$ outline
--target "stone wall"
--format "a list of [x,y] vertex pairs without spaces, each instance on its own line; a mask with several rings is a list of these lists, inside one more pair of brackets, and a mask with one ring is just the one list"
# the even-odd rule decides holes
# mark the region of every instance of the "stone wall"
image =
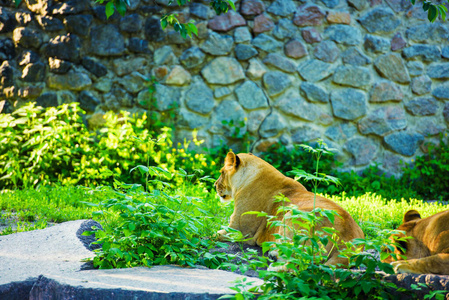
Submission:
[[[45,107],[76,101],[88,112],[87,118],[92,126],[108,110],[144,111],[150,95],[146,86],[152,75],[158,82],[155,94],[158,112],[167,111],[174,103],[178,107],[176,131],[178,139],[189,136],[194,128],[210,148],[224,141],[234,149],[238,149],[240,141],[235,138],[235,126],[225,125],[231,120],[241,128],[239,134],[248,136],[254,141],[252,151],[259,152],[278,141],[288,145],[312,141],[321,138],[338,151],[338,159],[344,163],[344,168],[359,170],[376,161],[389,175],[400,172],[400,160],[408,162],[425,151],[425,141],[437,141],[438,134],[447,130],[449,119],[449,84],[444,82],[449,78],[449,26],[445,23],[429,23],[421,6],[411,7],[409,0],[331,0],[309,1],[278,0],[274,1],[246,0],[236,2],[237,10],[217,17],[205,1],[195,2],[186,7],[169,6],[166,0],[132,0],[125,18],[115,14],[107,21],[103,7],[90,0],[24,0],[17,9],[7,0],[0,0],[0,98],[4,113],[32,100]],[[178,11],[180,21],[194,20],[198,28],[198,37],[184,40],[174,30],[161,31],[159,17],[170,11]]]

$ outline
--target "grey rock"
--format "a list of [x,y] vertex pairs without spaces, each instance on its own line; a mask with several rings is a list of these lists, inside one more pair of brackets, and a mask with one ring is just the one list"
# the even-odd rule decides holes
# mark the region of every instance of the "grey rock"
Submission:
[[356,137],[347,141],[344,146],[345,150],[351,154],[353,158],[353,165],[358,166],[362,165],[366,165],[373,161],[377,154],[379,148],[377,144],[371,139],[362,137]]
[[262,123],[259,130],[261,137],[266,138],[277,136],[280,133],[285,129],[286,129],[287,125],[285,120],[280,114],[276,112],[273,112],[267,116]]
[[244,18],[238,13],[233,10],[229,10],[228,12],[220,15],[213,18],[208,21],[208,27],[214,31],[226,32],[240,26],[246,26],[246,22]]
[[175,65],[170,71],[165,79],[165,83],[168,85],[174,85],[181,86],[190,84],[191,78],[192,78],[189,72],[187,71],[179,65]]
[[443,115],[444,119],[448,124],[449,122],[449,102],[447,102],[444,107],[443,111]]
[[335,67],[331,64],[320,61],[315,59],[311,59],[304,62],[298,66],[298,73],[307,81],[315,82],[320,81],[332,75],[334,71]]
[[164,8],[158,5],[143,5],[139,7],[140,12],[145,16],[149,16],[154,15],[160,13],[163,9]]
[[402,11],[406,11],[409,10],[412,6],[413,5],[409,2],[411,1],[403,0],[386,0],[386,1],[391,8],[397,13]]
[[225,86],[226,87],[220,87],[215,89],[214,92],[214,97],[218,99],[229,95],[233,92],[230,88]]
[[303,126],[297,127],[292,129],[291,132],[291,136],[292,142],[297,144],[301,143],[308,142],[319,139],[321,136],[321,132],[311,126],[305,125]]
[[213,84],[220,84],[224,85],[231,84],[245,78],[245,76],[242,67],[236,59],[228,57],[219,57],[214,59],[207,65],[201,70],[201,73],[208,83]]
[[444,132],[447,128],[445,125],[431,117],[425,117],[421,119],[420,120],[416,127],[417,132],[421,134],[426,137],[433,136],[441,133]]
[[9,61],[3,61],[1,65],[0,66],[0,87],[4,88],[9,87],[14,85],[14,70],[11,65]]
[[274,52],[278,51],[282,49],[282,44],[271,37],[267,35],[262,33],[252,40],[252,45],[264,51],[269,52]]
[[141,39],[137,38],[130,38],[128,41],[128,45],[127,47],[129,51],[136,53],[152,54],[152,52],[149,47],[149,42],[146,40]]
[[109,93],[112,87],[112,82],[110,79],[103,77],[98,79],[97,79],[93,85],[94,88],[98,91],[102,92],[103,93]]
[[280,19],[276,24],[274,29],[273,29],[272,33],[274,37],[280,40],[284,40],[288,38],[294,38],[299,36],[299,31],[298,27],[294,25],[292,21],[288,19]]
[[131,33],[138,32],[142,29],[143,25],[143,23],[142,19],[139,14],[133,13],[135,14],[129,14],[125,16],[120,19],[120,30],[126,32]]
[[418,76],[423,74],[424,70],[424,65],[422,62],[418,61],[409,61],[408,63],[407,61],[407,66],[410,76]]
[[243,27],[239,27],[235,28],[234,33],[234,39],[235,43],[240,43],[249,42],[252,40],[252,36],[247,26]]
[[[237,133],[236,129],[240,124],[244,123],[244,127],[240,127],[239,135],[245,135],[247,128],[245,121],[245,113],[244,111],[238,102],[231,100],[223,100],[215,107],[213,112],[210,126],[209,131],[213,133],[222,133],[228,137],[234,137]],[[231,121],[236,126],[231,126],[227,125]]]
[[423,75],[418,77],[417,77],[412,80],[411,85],[412,90],[415,94],[422,95],[427,93],[430,92],[431,88],[432,81],[431,80],[427,75]]
[[187,127],[191,129],[196,129],[201,127],[207,124],[209,120],[209,118],[189,111],[185,109],[181,109],[179,113],[179,118],[178,125]]
[[177,59],[175,55],[171,46],[167,45],[162,47],[155,50],[153,57],[153,62],[154,60],[155,65],[171,65],[176,64]]
[[206,55],[197,47],[191,47],[183,52],[179,59],[182,65],[188,69],[191,69],[199,66],[204,62]]
[[63,3],[58,3],[51,7],[53,16],[54,15],[64,15],[77,14],[85,11],[89,9],[90,5],[88,0],[68,0],[70,1],[66,1]]
[[402,49],[407,45],[407,41],[405,40],[400,32],[399,32],[395,34],[391,40],[391,50],[394,51]]
[[424,138],[421,134],[410,132],[404,131],[396,132],[391,134],[384,137],[384,141],[387,147],[393,151],[399,154],[406,156],[413,156],[421,143],[423,142]]
[[215,104],[212,90],[205,84],[201,80],[192,85],[187,91],[185,95],[186,106],[191,110],[197,113],[203,114],[207,114],[211,112]]
[[336,142],[340,142],[345,141],[357,134],[357,128],[353,123],[345,122],[341,122],[343,123],[338,123],[331,126],[325,131],[325,136]]
[[437,101],[432,97],[428,97],[424,98],[418,98],[405,102],[405,107],[409,113],[410,112],[412,115],[419,116],[424,116],[433,115],[437,112],[438,106]]
[[439,99],[449,100],[449,84],[445,83],[441,85],[440,85],[433,90],[432,93],[433,96]]
[[100,104],[100,101],[96,98],[92,92],[88,91],[82,91],[79,95],[78,102],[80,103],[80,107],[84,110],[88,112],[95,112],[95,108]]
[[156,90],[154,95],[157,100],[156,99],[157,110],[160,111],[166,111],[176,107],[179,106],[179,101],[181,94],[179,88],[166,86],[162,84],[157,84],[156,86]]
[[249,45],[243,44],[238,44],[235,48],[235,54],[237,59],[240,60],[248,60],[258,54],[258,51],[253,47]]
[[85,56],[82,60],[82,64],[84,68],[96,76],[99,77],[105,76],[107,73],[107,69],[103,64],[99,62],[95,59],[91,57]]
[[165,34],[161,27],[159,18],[151,17],[152,18],[147,18],[144,25],[144,30],[145,36],[149,41],[156,42],[160,42],[164,40],[165,38]]
[[277,71],[272,71],[265,73],[263,77],[263,84],[268,94],[268,95],[273,96],[277,95],[281,93],[291,86],[292,82],[290,78],[284,73]]
[[47,77],[47,86],[54,89],[61,90],[69,90],[80,91],[90,86],[92,83],[91,79],[86,74],[82,73],[72,72],[68,72],[67,74],[59,75],[50,73]]
[[267,55],[263,61],[266,65],[270,65],[276,68],[288,73],[294,73],[296,70],[296,64],[292,61],[278,54],[272,53],[271,53]]
[[284,45],[284,52],[286,56],[296,59],[306,56],[308,54],[307,47],[300,41],[296,39],[292,39]]
[[296,8],[296,7],[295,3],[291,0],[276,0],[268,7],[267,11],[275,15],[276,15],[284,17],[291,15],[295,12]]
[[441,51],[439,47],[434,45],[412,45],[412,46],[405,48],[402,53],[405,58],[408,59],[414,59],[419,58],[420,60],[427,61],[435,61],[440,59],[441,57]]
[[447,59],[448,57],[449,59],[449,46],[444,46],[442,49],[441,57],[442,55],[442,57]]
[[361,32],[358,28],[347,25],[335,24],[337,25],[332,25],[327,27],[324,32],[324,35],[333,41],[340,44],[349,45],[358,45],[362,40]]
[[124,37],[121,35],[116,26],[109,24],[107,25],[100,25],[92,28],[90,37],[91,35],[90,53],[101,56],[116,56],[124,54],[125,48]]
[[397,101],[401,101],[403,97],[403,93],[398,85],[392,82],[388,81],[380,81],[375,84],[371,90],[370,95],[370,102],[376,102]]
[[221,35],[215,32],[211,32],[209,35],[208,39],[200,46],[201,50],[212,55],[216,56],[225,55],[229,54],[232,49],[234,45],[234,42],[232,37],[228,35]]
[[410,82],[410,77],[402,59],[399,54],[395,53],[388,53],[390,54],[385,54],[377,58],[374,63],[375,67],[379,72],[382,76],[390,80],[401,83],[406,83]]
[[0,7],[0,33],[5,33],[13,31],[16,26],[16,21],[14,17],[14,14],[9,10],[3,7]]
[[414,42],[422,43],[431,42],[431,41],[436,42],[441,42],[446,41],[449,37],[449,28],[445,24],[439,23],[427,23],[425,24],[413,26],[406,30],[406,35],[408,39]]
[[144,76],[141,73],[137,72],[131,72],[133,73],[127,75],[120,79],[119,84],[128,92],[134,94],[136,94],[145,88],[145,84],[148,82],[148,78]]
[[64,74],[68,72],[72,66],[73,64],[67,61],[54,58],[50,57],[48,61],[49,61],[49,63],[50,71],[57,74]]
[[333,78],[333,82],[343,85],[360,88],[370,85],[372,80],[371,74],[368,69],[363,67],[351,66],[339,66],[335,71]]
[[132,73],[133,71],[137,71],[144,70],[147,64],[147,59],[146,59],[142,57],[131,57],[127,59],[114,59],[112,63],[115,73],[119,76],[121,76]]
[[26,50],[18,57],[19,65],[21,66],[26,65],[31,63],[35,63],[39,61],[40,59],[39,55],[35,52],[31,50]]
[[363,27],[370,33],[383,32],[390,32],[396,29],[401,23],[400,19],[397,18],[395,13],[389,8],[385,7],[377,7],[361,16],[358,20]]
[[300,91],[303,92],[307,99],[312,102],[326,103],[329,102],[329,95],[324,89],[317,85],[312,83],[306,82],[302,82],[300,87]]
[[342,53],[342,60],[345,64],[349,64],[358,66],[362,66],[371,63],[371,59],[359,50],[358,48],[354,47],[350,47]]
[[371,134],[375,134],[379,136],[383,136],[397,130],[405,129],[407,125],[405,110],[399,107],[390,106],[388,107],[383,107],[375,110],[362,119],[358,123],[358,127],[361,133],[365,135]]
[[329,8],[333,8],[339,5],[339,0],[321,0],[321,2],[322,2]]
[[21,27],[14,29],[13,34],[13,39],[16,45],[19,45],[27,49],[29,48],[33,48],[38,49],[41,45],[43,40],[42,35],[40,32],[32,29]]
[[315,28],[314,27],[310,27],[302,30],[301,34],[303,38],[307,43],[311,44],[316,43],[321,41],[322,39],[320,32]]
[[67,104],[74,103],[72,102],[77,102],[77,99],[74,93],[69,91],[58,91],[58,105]]
[[249,60],[249,65],[246,72],[247,75],[250,79],[255,80],[259,79],[268,71],[265,65],[256,58],[253,58]]
[[367,111],[366,96],[363,92],[350,88],[342,89],[331,92],[330,98],[334,116],[338,117],[345,120],[354,120],[365,115]]
[[81,41],[76,35],[72,34],[66,35],[60,35],[50,40],[44,51],[47,57],[55,57],[59,59],[66,60],[77,63],[80,59],[81,47]]
[[210,17],[211,13],[209,6],[199,3],[191,3],[191,4],[189,7],[190,10],[190,14],[199,18],[203,19],[207,19]]
[[4,38],[6,39],[0,39],[0,61],[9,60],[13,59],[16,56],[14,43],[12,39],[8,38]]
[[259,0],[246,0],[242,1],[241,9],[240,10],[242,15],[249,16],[254,16],[262,14],[265,10],[265,6],[263,2]]
[[260,127],[260,126],[269,113],[269,110],[264,109],[266,110],[254,110],[248,113],[247,128],[250,133],[257,133]]
[[298,96],[286,95],[288,96],[283,97],[277,101],[276,105],[280,111],[287,115],[302,119],[308,121],[315,121],[318,115],[318,111],[313,104],[309,103],[300,97]]
[[442,63],[438,64],[432,64],[428,67],[427,74],[430,78],[437,79],[449,79],[449,63]]
[[29,64],[24,67],[22,74],[22,80],[26,82],[40,82],[44,81],[45,77],[45,73],[46,69],[44,64],[41,62],[36,62],[38,63]]
[[323,22],[324,16],[325,18],[325,13],[320,7],[310,3],[306,3],[306,4],[299,6],[296,11],[293,19],[293,23],[298,26],[302,27],[307,26],[320,26]]
[[316,58],[325,62],[332,63],[336,61],[339,57],[340,53],[340,51],[335,42],[331,41],[323,41],[316,46],[314,50],[314,55]]
[[360,11],[364,9],[365,8],[367,3],[365,2],[367,1],[361,0],[348,0],[348,4],[353,7]]
[[39,24],[44,31],[58,31],[63,29],[64,27],[62,21],[56,18],[49,16],[37,16],[36,18]]
[[390,50],[390,41],[387,39],[382,37],[370,35],[371,34],[367,34],[365,37],[364,42],[364,46],[365,50],[370,51],[376,53],[384,53]]
[[58,105],[58,97],[56,93],[52,92],[46,92],[44,93],[43,93],[35,100],[37,105],[45,108],[48,107],[57,107]]
[[81,36],[87,36],[89,33],[91,26],[93,18],[93,16],[91,15],[70,15],[72,16],[68,16],[64,19],[64,23],[68,32]]
[[239,102],[242,106],[244,108],[249,110],[268,107],[268,100],[262,90],[257,84],[252,81],[245,81],[244,83],[235,89],[235,93]]

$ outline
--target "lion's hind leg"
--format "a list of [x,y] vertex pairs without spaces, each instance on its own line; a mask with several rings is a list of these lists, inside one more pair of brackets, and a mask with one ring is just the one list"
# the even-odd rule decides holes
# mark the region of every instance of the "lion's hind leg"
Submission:
[[404,260],[398,261],[391,263],[393,266],[396,273],[402,273],[425,274],[432,274],[449,275],[449,253],[442,253],[418,259]]

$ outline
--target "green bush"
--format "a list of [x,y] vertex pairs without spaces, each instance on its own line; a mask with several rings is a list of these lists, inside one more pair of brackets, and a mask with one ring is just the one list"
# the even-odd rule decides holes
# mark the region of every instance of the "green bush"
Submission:
[[114,178],[124,182],[145,183],[145,179],[137,172],[130,173],[130,169],[137,165],[149,165],[162,167],[172,172],[179,163],[189,170],[201,169],[203,165],[214,165],[204,155],[186,151],[189,142],[173,146],[171,128],[151,127],[153,120],[148,120],[145,114],[141,116],[131,116],[126,111],[118,116],[111,112],[104,116],[105,122],[104,127],[92,133],[85,125],[81,116],[84,112],[78,107],[77,103],[44,109],[31,103],[10,114],[0,114],[0,190],[36,187],[49,184],[82,185],[86,186],[112,184]]
[[[115,182],[115,188],[103,187],[97,189],[95,193],[102,193],[106,192],[114,196],[97,203],[87,203],[99,209],[94,215],[102,219],[103,229],[95,232],[98,242],[102,247],[95,251],[96,255],[93,261],[95,267],[104,268],[122,268],[127,267],[175,264],[190,266],[201,264],[211,267],[218,267],[220,261],[207,251],[215,246],[215,242],[210,239],[221,227],[232,210],[232,205],[226,204],[221,204],[217,197],[204,191],[204,186],[201,181],[192,185],[181,172],[185,185],[173,187],[169,182],[156,179],[152,179],[152,186],[149,191],[145,191],[140,185]],[[154,173],[158,172],[154,167],[150,167],[149,172]]]
[[438,146],[432,143],[428,144],[428,153],[422,156],[416,157],[416,161],[403,169],[403,175],[401,179],[403,185],[407,185],[411,189],[416,190],[419,195],[425,199],[442,200],[449,200],[449,144],[444,140],[444,136],[448,137],[446,132],[444,135],[440,133],[440,141]]

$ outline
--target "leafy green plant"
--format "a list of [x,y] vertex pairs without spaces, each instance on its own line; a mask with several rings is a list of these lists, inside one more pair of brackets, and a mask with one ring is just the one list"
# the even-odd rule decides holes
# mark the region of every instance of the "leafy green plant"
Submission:
[[445,139],[447,137],[447,133],[441,133],[438,146],[429,142],[427,146],[428,151],[425,155],[416,157],[416,159],[414,163],[407,166],[403,169],[403,175],[401,179],[401,183],[408,186],[413,189],[422,197],[426,199],[446,200],[449,199],[449,191],[448,187],[449,177],[449,145]]
[[[96,256],[93,260],[94,266],[101,268],[116,268],[170,264],[176,264],[192,266],[196,264],[202,264],[215,268],[221,260],[208,252],[215,244],[212,240],[204,238],[214,235],[222,222],[223,214],[226,210],[217,202],[216,198],[201,199],[191,195],[203,188],[202,184],[189,185],[189,191],[183,187],[173,190],[170,183],[160,177],[152,180],[149,191],[144,191],[140,185],[115,182],[115,190],[108,187],[97,188],[97,192],[101,193],[105,191],[113,193],[113,197],[98,203],[87,203],[101,209],[93,214],[104,219],[103,229],[95,232],[98,242],[103,248],[96,250]],[[149,166],[147,171],[153,174],[162,174],[165,179],[168,171],[161,172],[160,168]]]

